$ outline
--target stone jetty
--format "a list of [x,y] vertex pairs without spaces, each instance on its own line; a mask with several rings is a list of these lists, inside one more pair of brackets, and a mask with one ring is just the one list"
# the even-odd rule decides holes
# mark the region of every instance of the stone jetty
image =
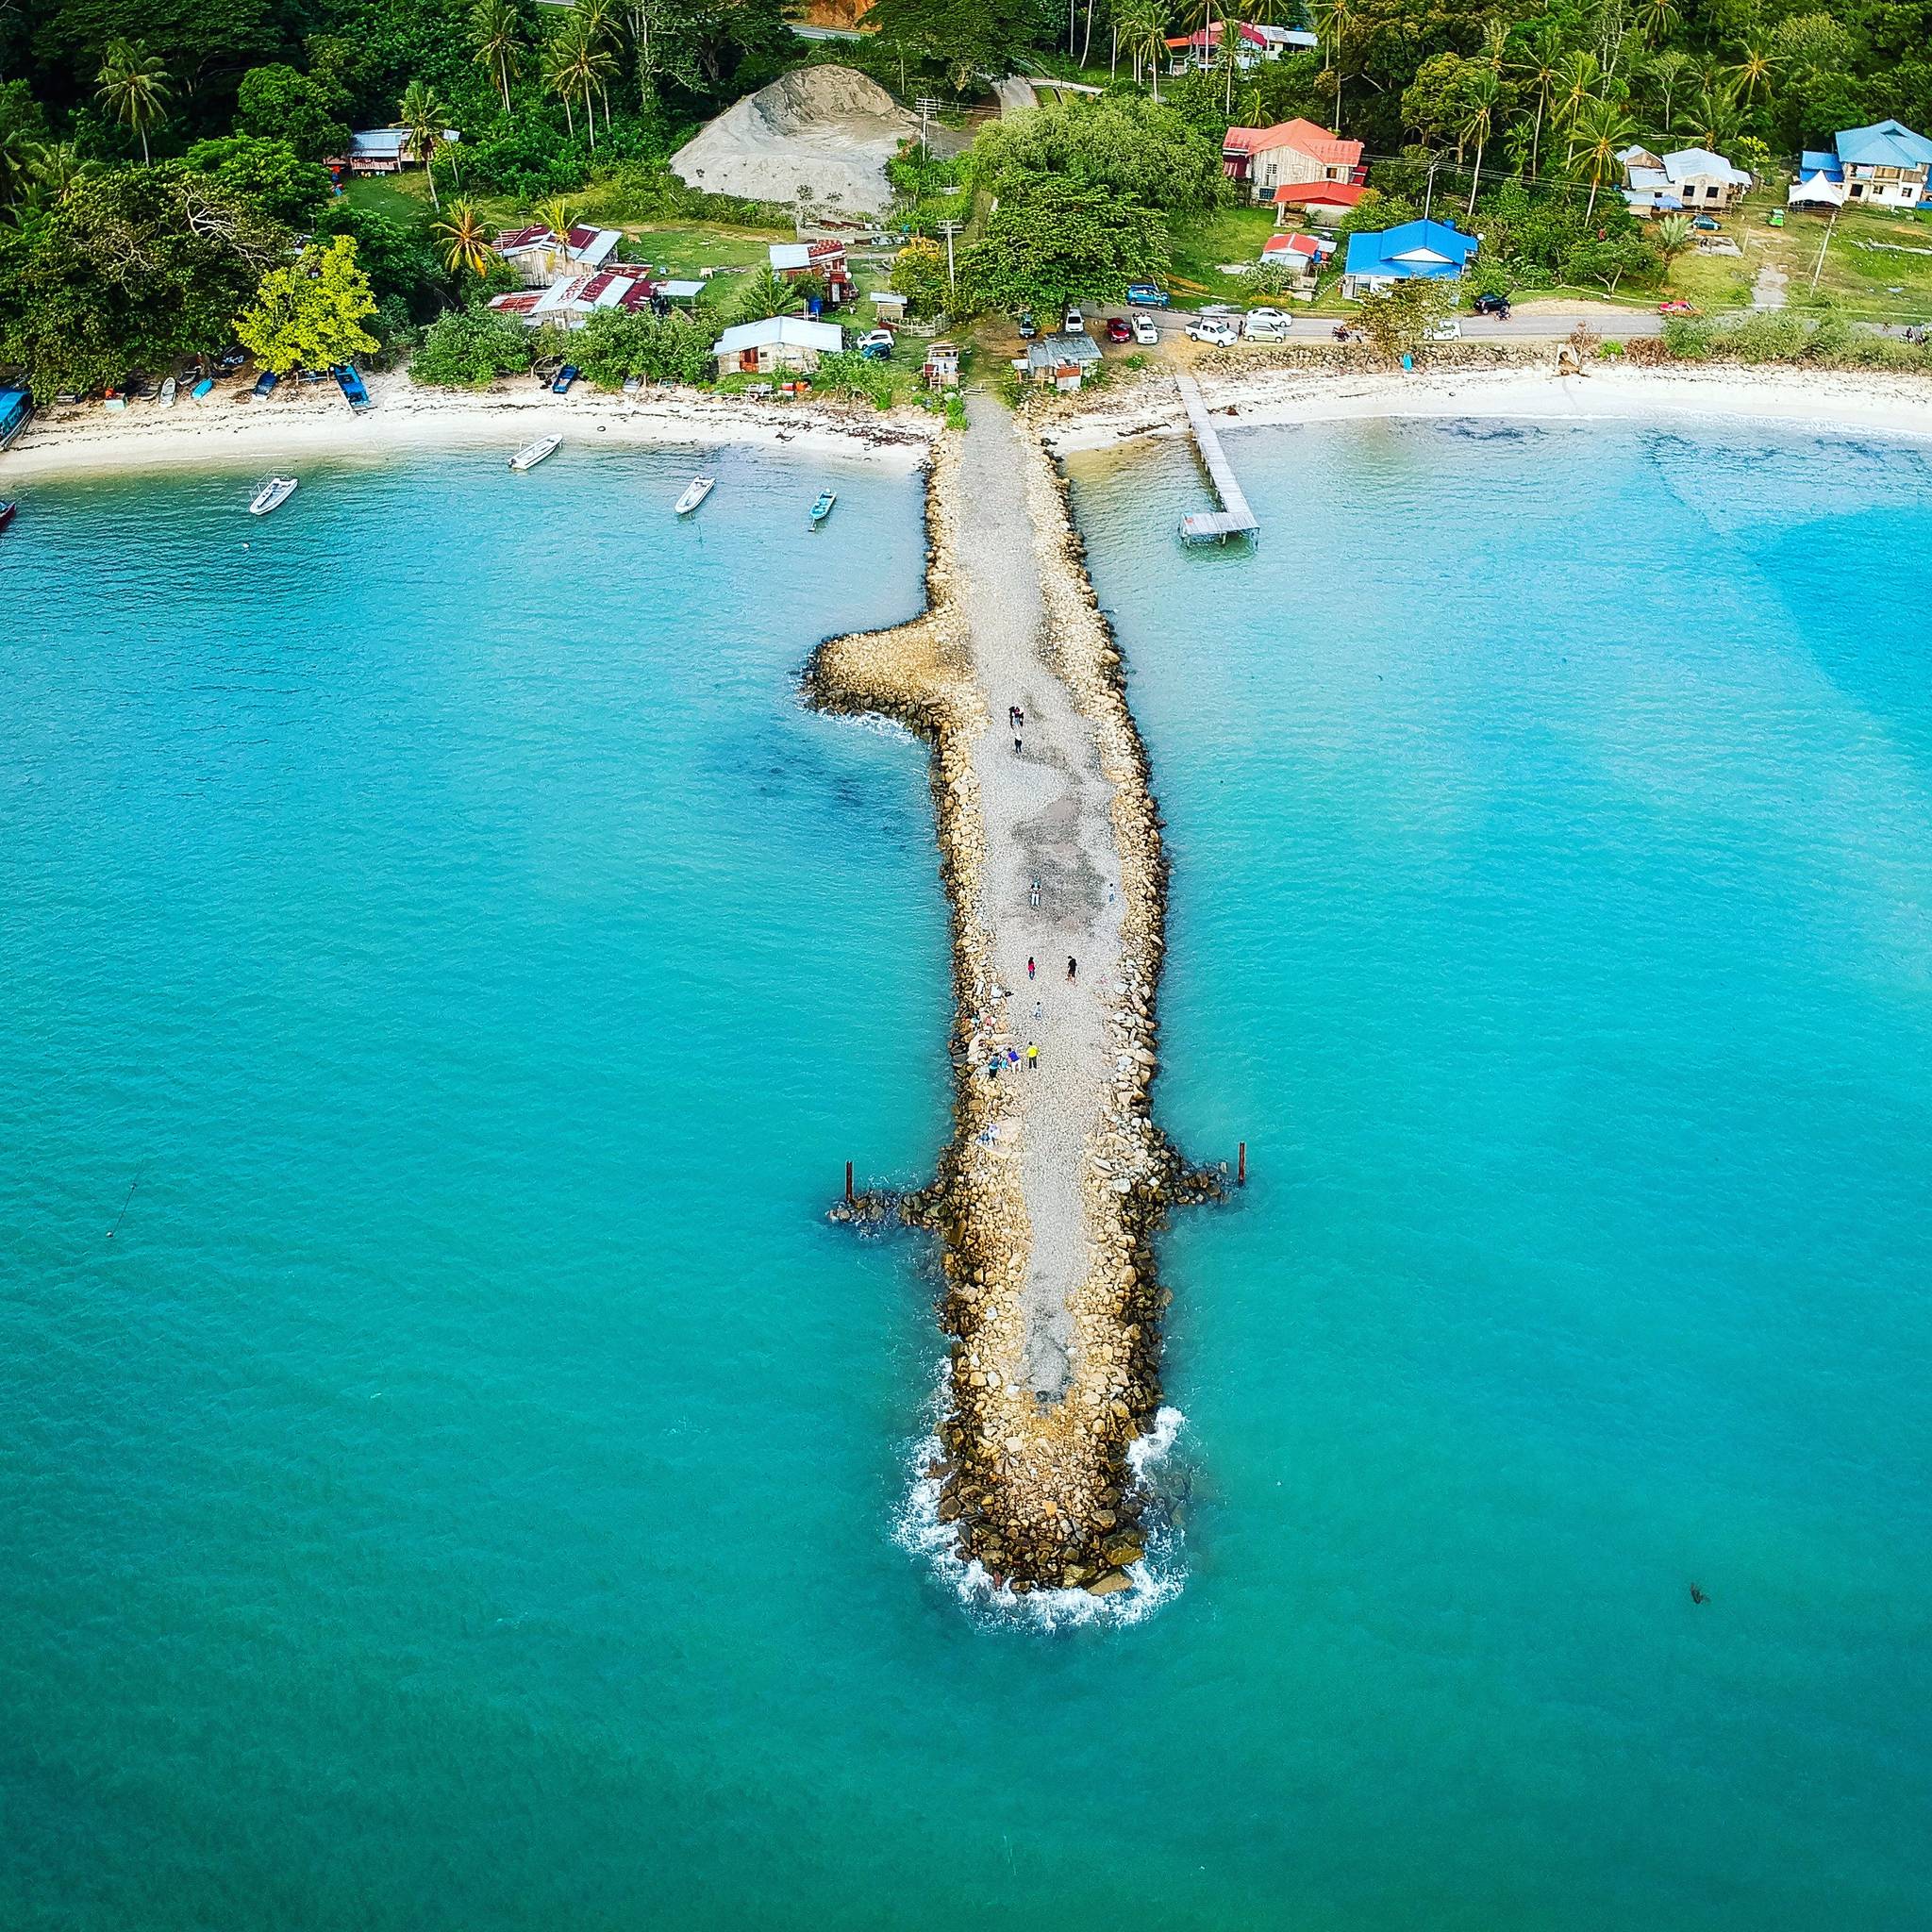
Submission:
[[1125,1452],[1159,1407],[1159,1340],[1167,1293],[1157,1282],[1150,1241],[1172,1204],[1218,1192],[1214,1176],[1187,1170],[1149,1116],[1149,1087],[1157,1063],[1156,995],[1163,949],[1166,864],[1145,755],[1124,698],[1121,657],[1087,578],[1061,477],[1025,422],[988,397],[971,399],[969,429],[938,444],[929,469],[927,610],[902,627],[828,640],[807,670],[807,694],[826,710],[891,715],[926,739],[953,945],[955,1131],[933,1183],[903,1201],[900,1211],[941,1240],[941,1323],[951,1338],[948,1412],[941,1427],[941,1520],[957,1526],[958,1551],[1013,1591],[1080,1587],[1102,1596],[1127,1588],[1143,1546]]

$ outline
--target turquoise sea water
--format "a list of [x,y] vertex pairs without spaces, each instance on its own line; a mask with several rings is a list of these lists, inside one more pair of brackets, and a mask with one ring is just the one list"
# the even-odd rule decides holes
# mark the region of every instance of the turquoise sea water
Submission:
[[0,548],[0,1925],[30,1927],[919,1927],[1031,1921],[1311,1928],[1907,1925],[1920,1919],[1928,1840],[1932,1174],[1932,472],[1914,451],[1744,436],[1360,426],[1239,435],[1231,446],[1268,531],[1257,555],[1182,556],[1171,533],[1200,484],[1176,448],[1074,464],[1098,590],[1120,622],[1177,860],[1160,1108],[1190,1154],[1252,1149],[1254,1186],[1168,1241],[1186,1586],[1141,1624],[1041,1633],[976,1616],[897,1539],[938,1350],[917,1247],[851,1242],[816,1218],[842,1172],[920,1178],[944,1131],[945,939],[920,758],[902,738],[800,712],[794,674],[817,636],[913,608],[921,546],[915,485],[841,469],[833,521],[803,527],[824,466],[727,454],[698,525],[667,519],[691,457],[573,450],[521,480],[488,458],[312,470],[289,508],[251,526],[239,475],[41,487]]

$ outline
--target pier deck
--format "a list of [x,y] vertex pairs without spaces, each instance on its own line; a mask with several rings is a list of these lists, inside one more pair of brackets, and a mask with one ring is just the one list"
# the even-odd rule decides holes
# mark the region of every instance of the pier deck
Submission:
[[1259,526],[1210,421],[1197,381],[1186,372],[1176,372],[1175,380],[1201,458],[1222,506],[1221,511],[1185,514],[1181,525],[1182,538],[1189,542],[1223,541],[1235,535],[1257,536]]

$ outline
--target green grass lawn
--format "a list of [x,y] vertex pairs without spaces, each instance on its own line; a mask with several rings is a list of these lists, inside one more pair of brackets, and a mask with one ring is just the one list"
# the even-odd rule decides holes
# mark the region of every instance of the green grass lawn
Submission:
[[1172,283],[1177,303],[1190,307],[1201,300],[1239,302],[1257,298],[1251,279],[1223,274],[1221,264],[1257,263],[1265,242],[1275,230],[1273,208],[1246,207],[1213,211],[1204,215],[1176,220],[1172,225]]
[[344,197],[356,207],[391,217],[411,229],[424,229],[434,216],[428,199],[426,178],[421,171],[391,176],[353,177],[344,183]]

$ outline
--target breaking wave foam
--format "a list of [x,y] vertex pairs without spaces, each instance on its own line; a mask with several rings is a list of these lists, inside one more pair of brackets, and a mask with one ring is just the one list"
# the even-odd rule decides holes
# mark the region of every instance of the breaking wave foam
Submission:
[[939,1520],[941,1481],[926,1472],[946,1455],[937,1431],[947,1407],[951,1365],[942,1363],[927,1433],[913,1446],[909,1491],[894,1524],[893,1540],[909,1554],[926,1560],[938,1581],[951,1589],[967,1610],[991,1622],[1050,1632],[1085,1626],[1124,1626],[1141,1622],[1180,1593],[1187,1580],[1181,1532],[1171,1525],[1158,1503],[1158,1474],[1186,1424],[1182,1411],[1168,1406],[1158,1410],[1154,1428],[1128,1446],[1126,1457],[1137,1500],[1156,1507],[1143,1508],[1142,1524],[1147,1533],[1145,1556],[1125,1570],[1132,1588],[1100,1598],[1078,1587],[1016,1592],[1009,1587],[996,1587],[981,1562],[957,1555],[955,1527]]

